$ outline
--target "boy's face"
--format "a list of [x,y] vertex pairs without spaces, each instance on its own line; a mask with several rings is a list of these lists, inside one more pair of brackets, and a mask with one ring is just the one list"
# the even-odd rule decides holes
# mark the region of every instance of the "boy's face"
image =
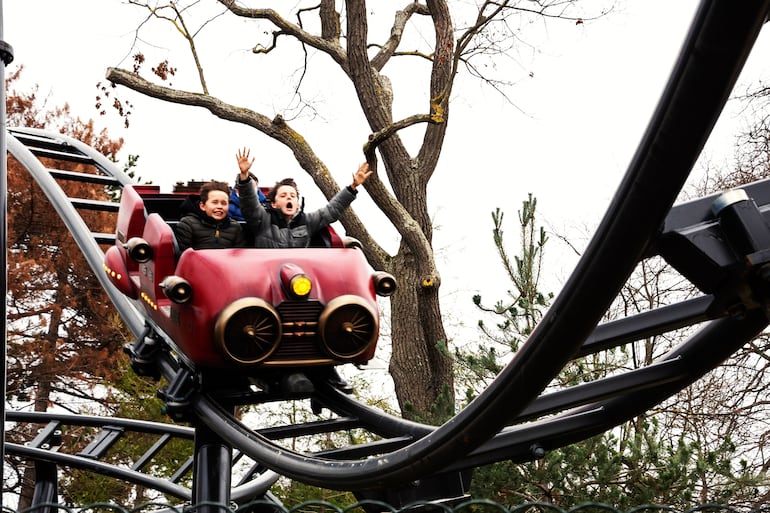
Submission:
[[214,190],[209,192],[206,202],[200,202],[200,208],[205,214],[218,221],[223,220],[228,215],[229,197],[227,193],[218,190]]
[[287,185],[281,185],[276,192],[274,200],[271,204],[272,208],[280,210],[287,218],[294,216],[298,210],[299,204],[297,192],[294,187]]

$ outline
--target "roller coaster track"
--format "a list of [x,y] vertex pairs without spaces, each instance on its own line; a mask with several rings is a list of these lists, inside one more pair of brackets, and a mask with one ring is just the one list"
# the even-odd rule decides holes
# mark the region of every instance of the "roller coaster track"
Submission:
[[[626,174],[592,240],[564,288],[534,332],[490,386],[451,420],[437,427],[410,422],[366,406],[326,382],[318,382],[310,398],[316,410],[327,409],[335,417],[296,425],[251,428],[231,415],[233,405],[264,400],[248,391],[212,392],[197,386],[195,368],[178,357],[174,343],[103,277],[100,243],[109,242],[111,235],[90,233],[77,209],[116,207],[66,196],[56,180],[96,180],[119,187],[132,181],[93,149],[61,135],[20,128],[9,129],[8,150],[32,175],[59,213],[137,341],[131,347],[133,361],[147,361],[146,372],[160,374],[170,383],[163,392],[170,412],[190,419],[194,428],[110,419],[88,418],[106,440],[132,430],[155,433],[160,437],[194,438],[193,467],[216,470],[194,472],[192,491],[171,480],[158,480],[139,471],[152,456],[150,450],[129,472],[95,464],[106,443],[95,440],[89,455],[59,455],[45,448],[60,426],[78,419],[8,412],[8,420],[46,424],[47,432],[27,448],[8,444],[7,452],[54,465],[78,466],[146,485],[191,502],[242,502],[265,495],[277,474],[325,488],[349,490],[363,497],[403,504],[412,499],[445,500],[465,495],[472,468],[498,461],[531,461],[549,451],[599,434],[644,412],[699,379],[764,330],[768,324],[770,242],[770,182],[764,181],[676,206],[675,201],[718,118],[770,10],[770,1],[702,1],[664,92]],[[599,322],[640,260],[660,255],[703,293],[696,298],[605,324]],[[699,330],[650,365],[564,389],[552,390],[551,381],[574,359],[696,324]],[[355,430],[369,431],[377,440],[318,452],[298,452],[279,442],[299,436]],[[88,163],[99,173],[86,175],[46,169],[40,161],[44,157]],[[240,456],[252,459],[255,465],[237,485],[217,478]],[[41,486],[40,498],[50,498],[53,478]]]

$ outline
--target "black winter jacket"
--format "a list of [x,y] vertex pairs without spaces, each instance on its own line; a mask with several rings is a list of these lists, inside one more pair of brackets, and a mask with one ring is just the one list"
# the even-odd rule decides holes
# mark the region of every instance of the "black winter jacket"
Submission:
[[189,196],[182,207],[182,217],[176,227],[176,237],[180,252],[188,248],[199,249],[220,249],[234,247],[244,247],[246,242],[240,223],[228,217],[219,222],[204,213],[198,206],[198,196]]

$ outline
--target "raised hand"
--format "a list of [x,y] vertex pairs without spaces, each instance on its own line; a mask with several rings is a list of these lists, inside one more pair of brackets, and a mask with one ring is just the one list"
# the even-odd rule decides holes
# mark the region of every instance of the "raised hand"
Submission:
[[245,147],[242,149],[238,150],[236,157],[237,157],[238,166],[240,171],[240,177],[241,181],[245,181],[248,178],[249,172],[255,158],[250,158],[250,150]]
[[353,175],[353,182],[351,186],[354,190],[359,185],[365,182],[367,178],[371,175],[373,171],[371,171],[367,162],[364,162]]

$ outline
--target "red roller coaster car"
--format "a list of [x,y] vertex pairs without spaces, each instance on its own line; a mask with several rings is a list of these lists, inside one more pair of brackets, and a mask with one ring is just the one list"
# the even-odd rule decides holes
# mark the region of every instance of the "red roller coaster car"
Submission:
[[395,290],[395,281],[390,274],[372,270],[358,244],[346,244],[331,229],[325,238],[328,246],[299,249],[267,249],[245,248],[178,251],[172,224],[178,218],[180,205],[186,196],[178,193],[160,193],[157,186],[134,186],[124,187],[118,216],[116,244],[105,252],[104,269],[113,283],[122,293],[140,302],[153,322],[168,335],[189,360],[199,367],[224,369],[236,367],[246,372],[277,368],[339,365],[345,363],[364,364],[374,356],[379,332],[379,315],[375,295],[388,296]]

